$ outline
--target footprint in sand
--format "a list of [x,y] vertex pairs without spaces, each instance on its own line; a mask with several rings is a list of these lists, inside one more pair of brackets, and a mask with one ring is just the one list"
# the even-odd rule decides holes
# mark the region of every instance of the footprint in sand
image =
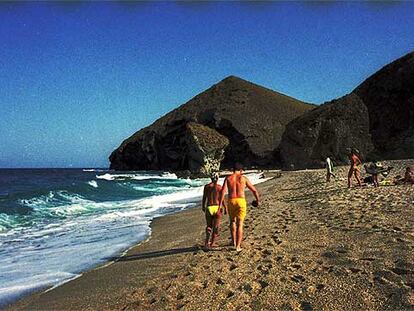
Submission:
[[268,286],[269,286],[269,283],[263,280],[259,280],[255,282],[258,284],[259,289],[257,295],[260,295],[264,289]]
[[317,284],[316,287],[316,289],[320,291],[321,290],[325,288],[325,285],[320,283],[321,284]]
[[275,243],[278,245],[279,245],[283,242],[278,238],[279,237],[275,235],[271,237],[273,238],[272,239],[274,242]]
[[300,283],[305,281],[305,278],[301,275],[293,275],[292,277],[291,275],[291,280],[296,281],[294,282]]
[[306,311],[311,311],[313,310],[312,306],[309,302],[305,301],[302,301],[301,304],[301,310]]
[[351,272],[356,274],[362,272],[362,270],[358,268],[353,267],[349,267],[348,270]]
[[227,294],[227,299],[228,299],[234,296],[236,294],[232,291],[229,291]]
[[230,264],[229,270],[232,271],[238,268],[238,266],[234,264],[232,264],[231,266]]
[[272,255],[272,251],[268,249],[266,249],[262,251],[263,256],[261,257],[266,257]]

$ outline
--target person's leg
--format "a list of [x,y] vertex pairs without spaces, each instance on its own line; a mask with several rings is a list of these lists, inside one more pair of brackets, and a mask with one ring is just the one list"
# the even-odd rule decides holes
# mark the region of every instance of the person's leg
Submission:
[[236,232],[237,228],[236,225],[236,221],[234,217],[233,219],[231,219],[230,225],[230,229],[232,242],[234,247],[236,247]]
[[330,173],[331,172],[327,171],[326,180],[326,182],[330,182]]
[[362,186],[360,177],[360,173],[358,169],[357,168],[354,172],[354,174],[359,186],[361,187]]
[[375,187],[379,187],[378,176],[378,174],[374,174],[373,176],[374,180],[374,185]]
[[351,187],[352,182],[351,181],[353,173],[353,169],[351,168],[350,167],[348,174],[348,188],[352,188]]
[[210,239],[212,231],[212,218],[208,210],[205,213],[207,226],[206,227],[206,232],[205,247],[208,247],[210,242]]
[[243,225],[244,221],[239,219],[237,219],[237,228],[236,245],[236,251],[240,251],[242,250],[241,245],[243,237]]
[[216,214],[214,218],[213,217],[212,230],[213,230],[211,242],[210,246],[215,247],[213,246],[217,246],[217,244],[215,243],[219,233],[219,230],[221,218],[221,213],[217,213],[219,214]]

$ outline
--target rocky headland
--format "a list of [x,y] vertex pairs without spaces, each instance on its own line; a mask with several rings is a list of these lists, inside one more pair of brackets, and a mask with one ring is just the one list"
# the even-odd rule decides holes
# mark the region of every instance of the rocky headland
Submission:
[[289,169],[316,167],[328,156],[338,164],[343,164],[347,163],[346,155],[350,147],[358,148],[364,160],[395,159],[401,159],[413,157],[414,153],[414,51],[384,67],[366,80],[351,93],[339,99],[324,104],[290,122],[285,130],[280,146],[280,157],[283,167]]
[[366,80],[349,94],[318,106],[312,105],[233,76],[228,77],[156,121],[151,125],[140,130],[124,141],[110,156],[111,169],[120,170],[164,170],[182,172],[195,177],[208,175],[210,172],[231,167],[234,162],[240,162],[247,167],[282,167],[286,169],[295,169],[320,167],[327,155],[337,164],[346,164],[349,147],[358,148],[364,160],[399,159],[414,157],[414,51],[387,65]]
[[[274,165],[274,151],[279,144],[286,125],[295,118],[314,107],[314,106],[295,99],[236,77],[230,76],[195,97],[188,102],[167,114],[149,126],[140,130],[124,141],[110,156],[111,169],[120,170],[150,170],[191,171],[194,175],[207,174],[213,171],[219,171],[221,161],[222,168],[228,168],[236,161],[240,162],[249,167],[257,166],[261,167]],[[208,132],[203,139],[203,148],[191,137],[197,128],[195,136],[200,137],[203,128]],[[224,153],[218,152],[221,147]]]

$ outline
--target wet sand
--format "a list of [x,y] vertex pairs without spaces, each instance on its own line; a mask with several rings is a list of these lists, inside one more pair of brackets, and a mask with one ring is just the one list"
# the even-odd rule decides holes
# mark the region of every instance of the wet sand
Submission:
[[[245,223],[244,251],[237,254],[230,245],[229,232],[225,216],[218,248],[211,251],[203,251],[200,247],[204,237],[204,216],[199,208],[156,219],[152,225],[153,232],[149,240],[133,248],[110,265],[89,271],[81,277],[45,293],[36,293],[10,306],[10,310],[194,310],[202,308],[216,310],[414,310],[414,185],[383,186],[378,188],[368,187],[346,189],[346,167],[340,167],[335,172],[342,179],[325,184],[325,170],[285,172],[281,176],[258,186],[262,196],[262,205],[258,208],[250,207]],[[393,161],[394,171],[402,174],[407,163],[413,165],[414,161]]]

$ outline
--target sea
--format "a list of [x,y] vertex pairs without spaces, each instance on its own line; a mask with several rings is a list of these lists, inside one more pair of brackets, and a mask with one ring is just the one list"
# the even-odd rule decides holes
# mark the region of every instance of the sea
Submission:
[[[56,286],[80,276],[82,272],[110,261],[114,256],[118,256],[132,246],[147,239],[151,234],[150,224],[154,218],[200,206],[204,186],[210,179],[180,179],[174,174],[166,172],[145,171],[127,172],[116,172],[104,169],[91,169],[0,169],[0,307],[12,302],[35,291]],[[258,174],[252,174],[248,177],[254,184],[264,181]]]

